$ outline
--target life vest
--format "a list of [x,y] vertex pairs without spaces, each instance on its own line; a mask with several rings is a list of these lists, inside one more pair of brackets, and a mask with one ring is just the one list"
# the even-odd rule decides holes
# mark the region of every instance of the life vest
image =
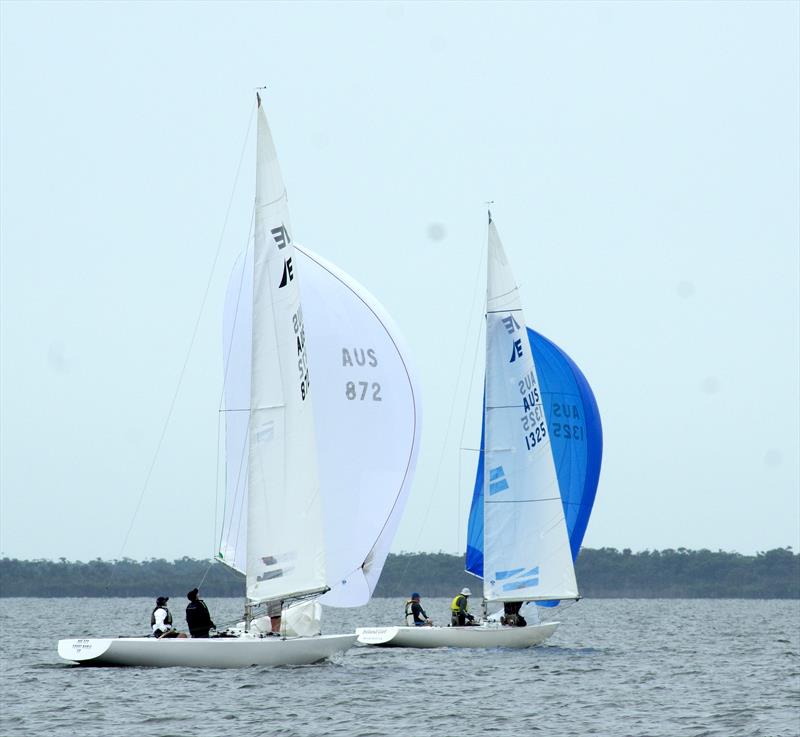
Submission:
[[151,626],[155,626],[156,622],[155,617],[155,613],[158,609],[162,609],[166,612],[166,616],[164,620],[164,625],[171,625],[173,621],[170,613],[167,607],[163,606],[158,606],[153,609],[151,614],[151,618],[150,622]]
[[405,606],[405,622],[407,626],[409,623],[409,617],[411,617],[411,622],[413,625],[413,614],[411,610],[411,605],[415,602],[411,599],[406,601]]
[[[452,612],[467,611],[468,603],[467,599],[464,595],[460,594],[453,598],[450,608]],[[462,609],[460,602],[461,599],[464,599],[464,604]]]

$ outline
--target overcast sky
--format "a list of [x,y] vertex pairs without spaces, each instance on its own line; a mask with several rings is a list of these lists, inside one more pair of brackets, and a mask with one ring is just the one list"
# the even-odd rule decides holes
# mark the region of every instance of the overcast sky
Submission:
[[[424,425],[418,474],[393,549],[462,552],[475,460],[459,446],[477,446],[481,375],[468,395],[479,318],[471,308],[486,232],[484,200],[494,200],[495,219],[520,285],[528,323],[569,351],[594,387],[604,424],[605,450],[597,501],[584,544],[622,548],[702,547],[747,552],[799,544],[799,198],[799,3],[223,3],[4,3],[0,4],[2,107],[2,484],[0,553],[23,558],[202,557],[213,553],[218,408],[222,379],[221,318],[225,281],[248,236],[253,194],[253,89],[267,84],[266,104],[287,186],[295,238],[348,271],[380,299],[407,336],[423,387]],[[211,287],[166,436],[129,538],[123,546],[190,344],[210,273]]]

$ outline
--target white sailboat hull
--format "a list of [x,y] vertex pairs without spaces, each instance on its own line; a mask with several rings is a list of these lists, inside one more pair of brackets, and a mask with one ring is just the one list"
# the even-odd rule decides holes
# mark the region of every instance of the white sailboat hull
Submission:
[[252,637],[195,639],[187,638],[158,639],[146,637],[59,640],[58,653],[61,658],[82,665],[117,666],[172,667],[178,666],[227,668],[257,666],[301,665],[320,662],[351,647],[357,638],[354,634],[297,638],[256,638]]
[[485,648],[525,648],[541,644],[553,634],[559,623],[550,622],[526,627],[509,627],[489,625],[458,627],[411,627],[405,626],[362,628],[356,628],[359,643],[385,647],[433,648],[442,647]]

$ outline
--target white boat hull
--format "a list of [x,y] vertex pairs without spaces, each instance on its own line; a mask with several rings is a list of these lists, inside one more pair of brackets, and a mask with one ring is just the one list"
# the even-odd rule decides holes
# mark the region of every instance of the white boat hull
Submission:
[[297,638],[257,637],[196,639],[186,638],[157,639],[146,637],[60,640],[58,644],[58,653],[61,658],[83,665],[118,666],[173,667],[177,666],[225,668],[257,666],[301,665],[319,662],[350,648],[356,640],[355,634]]
[[550,622],[524,627],[507,627],[491,624],[487,625],[460,627],[410,627],[404,626],[388,627],[356,628],[356,634],[361,644],[388,647],[434,648],[441,647],[484,648],[525,648],[541,644],[553,634],[559,623]]

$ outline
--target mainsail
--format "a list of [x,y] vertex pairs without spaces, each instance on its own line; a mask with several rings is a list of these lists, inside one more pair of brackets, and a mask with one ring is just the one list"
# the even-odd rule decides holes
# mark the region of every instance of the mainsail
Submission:
[[252,603],[325,591],[326,585],[321,498],[319,489],[313,412],[304,323],[298,281],[294,272],[294,253],[286,194],[266,116],[259,98],[257,117],[257,160],[252,295],[251,355],[247,437],[247,480],[248,492],[246,573],[247,599]]
[[540,600],[574,598],[578,595],[549,427],[543,404],[542,388],[530,346],[517,287],[494,224],[490,221],[488,257],[486,367],[482,449],[468,536],[468,569],[484,578],[484,599],[497,601]]
[[[321,256],[294,244],[293,277],[302,281],[305,334],[313,389],[316,438],[329,591],[320,601],[333,606],[358,606],[367,602],[377,582],[409,493],[418,451],[421,426],[419,391],[402,337],[379,302],[361,285]],[[245,522],[248,517],[248,438],[251,349],[252,251],[248,250],[235,265],[228,284],[224,323],[226,450],[226,503],[219,554],[226,564],[243,571],[250,530]]]

